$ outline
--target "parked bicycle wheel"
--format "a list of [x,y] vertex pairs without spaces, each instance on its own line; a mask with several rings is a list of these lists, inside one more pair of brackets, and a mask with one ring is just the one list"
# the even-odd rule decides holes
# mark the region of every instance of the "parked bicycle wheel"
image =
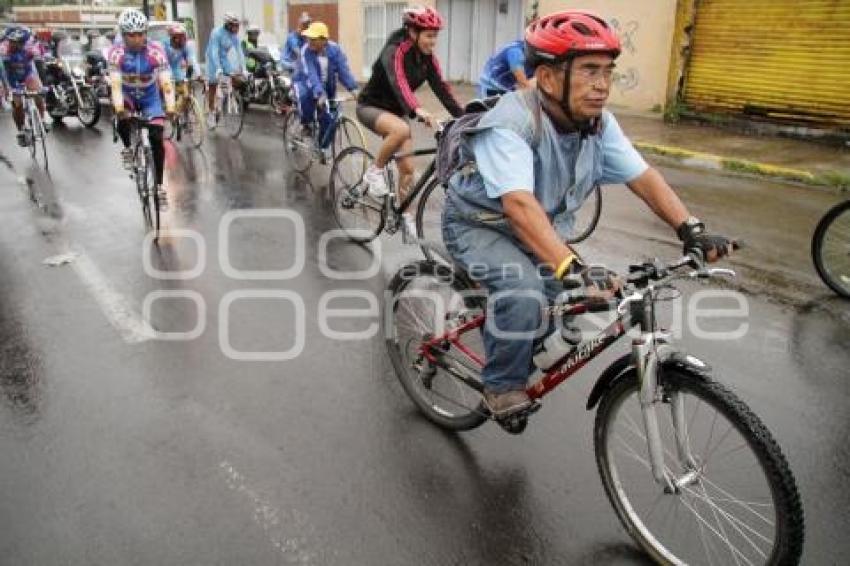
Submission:
[[[445,333],[445,325],[463,313],[476,311],[480,312],[483,307],[483,299],[466,296],[473,286],[462,276],[456,276],[448,266],[428,261],[422,261],[408,266],[398,272],[388,287],[392,294],[392,304],[384,307],[392,309],[391,317],[385,317],[385,338],[388,352],[396,374],[405,391],[422,413],[437,425],[450,430],[468,430],[481,425],[487,420],[488,414],[482,407],[482,397],[479,391],[446,371],[430,363],[420,352],[420,346],[425,339]],[[477,381],[480,386],[480,369],[446,351],[443,355],[452,366]],[[465,340],[464,345],[483,357],[483,344],[479,333],[468,333],[477,343]]]
[[305,135],[297,112],[293,111],[288,113],[286,124],[284,128],[284,144],[287,157],[292,168],[298,172],[304,172],[311,166],[313,159],[313,141],[311,137]]
[[345,116],[341,116],[337,125],[332,145],[332,150],[334,158],[342,152],[346,148],[355,146],[365,148],[366,144],[365,136],[361,128],[358,123]]
[[366,194],[366,187],[362,179],[364,173],[373,160],[369,152],[361,147],[354,146],[345,149],[337,156],[332,165],[329,183],[332,199],[334,216],[338,224],[346,233],[351,240],[360,243],[371,241],[382,231],[385,221],[385,203],[377,202]]
[[594,440],[597,465],[607,496],[628,533],[658,564],[766,564],[773,565],[798,564],[803,547],[803,512],[795,482],[784,457],[774,439],[755,414],[730,391],[710,378],[681,370],[663,370],[656,413],[664,451],[665,474],[674,481],[672,491],[655,480],[650,469],[637,374],[633,370],[614,383],[601,401],[595,419]]
[[812,256],[817,271],[824,283],[841,296],[850,298],[850,199],[835,206],[826,213],[817,226],[812,241]]
[[589,237],[595,229],[600,219],[602,204],[602,199],[601,188],[597,185],[582,206],[576,213],[576,220],[572,235],[565,240],[569,244],[581,242]]
[[237,139],[242,130],[244,119],[244,103],[241,95],[235,89],[223,98],[221,111],[225,130],[232,138]]

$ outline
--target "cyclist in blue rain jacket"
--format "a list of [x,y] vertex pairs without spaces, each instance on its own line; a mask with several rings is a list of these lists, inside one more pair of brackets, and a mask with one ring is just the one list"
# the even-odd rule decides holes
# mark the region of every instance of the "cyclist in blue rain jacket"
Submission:
[[337,77],[350,92],[355,93],[358,85],[348,65],[347,58],[338,44],[328,40],[329,31],[323,22],[313,22],[303,34],[309,42],[302,48],[300,59],[293,79],[301,122],[305,136],[312,135],[310,127],[317,110],[320,129],[320,140],[331,124],[331,116],[328,110],[328,99],[336,96]]
[[303,34],[313,21],[307,12],[303,12],[299,20],[299,29],[289,32],[281,48],[281,68],[291,71],[295,71],[298,59],[301,51],[307,41]]
[[529,86],[529,82],[534,73],[534,69],[526,59],[524,43],[521,39],[509,43],[500,49],[488,59],[482,71],[479,81],[479,95],[483,98],[506,93],[519,88],[525,88]]
[[[245,72],[245,63],[238,35],[240,24],[238,16],[230,12],[225,12],[223,19],[223,25],[212,31],[207,45],[206,54],[207,76],[209,86],[207,99],[208,105],[208,127],[215,128],[215,106],[218,75],[222,74],[232,76],[234,87],[238,88],[242,83],[241,77]],[[236,62],[235,67],[229,59],[232,52]]]
[[173,80],[177,83],[192,78],[197,67],[197,62],[193,51],[187,42],[187,32],[184,25],[179,23],[170,26],[168,30],[169,38],[169,42],[165,44],[165,48],[172,74]]

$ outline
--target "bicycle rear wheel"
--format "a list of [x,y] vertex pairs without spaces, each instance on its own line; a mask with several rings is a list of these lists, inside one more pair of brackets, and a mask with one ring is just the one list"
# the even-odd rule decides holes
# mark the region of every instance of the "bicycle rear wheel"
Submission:
[[581,242],[589,237],[595,229],[598,224],[600,218],[602,205],[602,199],[601,188],[597,185],[593,190],[579,210],[575,214],[575,223],[572,235],[566,239],[566,243],[571,244]]
[[338,155],[345,149],[349,147],[357,147],[366,148],[365,136],[360,126],[356,122],[345,116],[341,116],[337,125],[332,145],[332,150],[334,159]]
[[850,199],[835,206],[827,212],[817,225],[812,242],[812,256],[817,271],[824,283],[842,297],[850,298]]
[[289,161],[293,169],[298,172],[305,172],[311,166],[313,159],[313,139],[309,136],[305,136],[303,130],[298,113],[294,111],[290,111],[288,116],[284,130],[284,144],[286,153]]
[[[392,303],[384,307],[391,310],[391,315],[385,318],[385,338],[389,355],[397,377],[405,391],[420,411],[430,420],[439,426],[451,430],[468,430],[479,426],[489,418],[482,404],[480,368],[465,358],[453,347],[441,348],[439,354],[443,361],[456,371],[462,372],[474,383],[474,387],[440,367],[429,362],[419,351],[423,341],[447,331],[446,325],[463,316],[472,316],[483,311],[483,298],[471,296],[472,286],[464,277],[456,275],[448,266],[429,261],[422,261],[404,267],[396,274],[389,287],[392,294]],[[480,332],[474,330],[464,334],[463,343],[483,359],[483,346]]]
[[244,116],[244,103],[240,94],[234,89],[230,94],[223,99],[222,109],[224,125],[225,129],[230,136],[235,139],[239,136],[243,128]]
[[595,419],[594,440],[597,465],[607,495],[623,525],[636,542],[659,564],[716,565],[720,564],[775,565],[798,564],[802,551],[804,529],[802,507],[794,478],[779,447],[755,414],[729,390],[708,378],[685,371],[666,369],[661,373],[660,400],[655,404],[664,455],[665,472],[677,487],[671,492],[655,481],[650,470],[645,432],[639,398],[639,383],[634,370],[616,382],[601,400]]
[[363,243],[373,240],[383,229],[386,217],[385,212],[386,201],[378,202],[366,195],[366,188],[362,177],[372,161],[372,156],[363,148],[354,146],[345,149],[337,156],[332,165],[329,186],[331,192],[334,216],[338,224],[352,241]]

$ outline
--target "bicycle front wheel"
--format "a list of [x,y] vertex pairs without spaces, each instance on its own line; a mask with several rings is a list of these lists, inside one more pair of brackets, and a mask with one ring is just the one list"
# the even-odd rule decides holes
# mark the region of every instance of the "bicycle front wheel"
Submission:
[[812,242],[812,255],[816,269],[821,278],[833,291],[846,298],[850,298],[850,200],[839,204],[828,211],[819,223],[815,231]]
[[155,175],[152,154],[150,151],[146,151],[143,145],[139,144],[135,147],[134,166],[134,175],[137,191],[141,204],[144,226],[145,230],[147,231],[153,228],[153,218],[152,214],[153,206],[153,192],[155,192]]
[[284,130],[284,144],[287,157],[293,169],[298,172],[305,172],[311,166],[313,158],[313,142],[311,137],[305,134],[297,111],[289,112]]
[[329,183],[332,199],[334,216],[338,224],[352,241],[363,243],[373,240],[383,229],[385,222],[385,201],[377,201],[366,194],[367,188],[363,180],[363,176],[372,161],[372,157],[364,148],[353,146],[342,151],[333,162]]
[[[384,306],[391,311],[391,316],[385,318],[385,340],[396,375],[408,396],[425,416],[440,427],[451,430],[468,430],[479,426],[487,420],[488,414],[482,405],[480,368],[451,346],[440,352],[440,356],[447,366],[468,376],[474,386],[427,360],[420,350],[423,341],[448,331],[447,324],[461,316],[471,316],[483,311],[483,299],[468,295],[473,288],[465,278],[459,277],[447,266],[428,260],[402,267],[388,287],[392,293],[392,304]],[[483,345],[480,332],[473,330],[464,335],[463,344],[483,359]]]
[[345,149],[349,147],[357,147],[366,148],[365,136],[360,126],[356,122],[345,116],[340,116],[333,139],[332,148],[334,158],[338,155]]
[[637,375],[633,370],[614,384],[602,399],[595,418],[594,437],[596,460],[605,491],[623,525],[636,542],[659,564],[716,565],[720,564],[757,565],[791,565],[800,562],[804,532],[802,507],[793,475],[778,445],[756,415],[728,389],[710,379],[679,370],[666,370],[661,374],[660,399],[655,405],[663,452],[665,473],[675,486],[672,491],[657,483],[651,473]]
[[191,96],[185,112],[184,131],[189,134],[192,144],[196,148],[200,148],[205,139],[206,133],[206,126],[205,115],[200,104],[195,96]]
[[593,190],[581,207],[575,214],[575,224],[571,236],[566,239],[566,243],[572,244],[581,242],[589,237],[593,232],[598,224],[600,218],[602,205],[602,198],[601,189],[598,184]]
[[226,132],[234,139],[238,138],[243,128],[244,116],[244,105],[242,97],[238,92],[234,91],[224,98],[222,105],[222,109],[224,125]]
[[[419,198],[415,220],[416,224],[417,238],[421,243],[438,244],[442,243],[442,214],[445,204],[446,191],[435,177],[427,186]],[[428,260],[433,260],[431,249],[427,246],[422,246],[422,252]]]

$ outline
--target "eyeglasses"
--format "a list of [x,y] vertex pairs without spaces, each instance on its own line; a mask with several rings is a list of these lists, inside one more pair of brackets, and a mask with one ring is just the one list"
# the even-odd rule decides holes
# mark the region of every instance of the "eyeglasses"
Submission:
[[[597,83],[600,79],[604,79],[606,83],[611,83],[616,68],[613,66],[587,65],[587,66],[574,67],[573,71],[576,76],[590,83]],[[566,71],[567,67],[566,65],[559,65],[558,68],[562,71]]]
[[579,77],[585,81],[596,84],[602,78],[607,84],[612,81],[615,68],[612,66],[597,66],[584,66],[576,68],[574,72]]

